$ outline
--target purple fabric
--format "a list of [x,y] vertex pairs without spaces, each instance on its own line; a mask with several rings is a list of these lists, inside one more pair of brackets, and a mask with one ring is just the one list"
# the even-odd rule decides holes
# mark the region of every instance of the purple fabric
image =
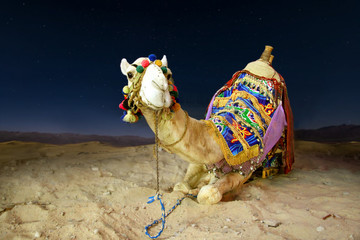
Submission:
[[207,113],[205,120],[209,120],[210,117],[212,112],[213,103],[215,99],[218,94],[222,89],[222,88],[220,89],[216,92],[212,98],[212,99],[209,105]]
[[263,161],[267,154],[274,146],[280,138],[282,135],[283,130],[286,125],[287,127],[287,124],[285,114],[281,103],[280,103],[273,116],[269,126],[264,137],[264,150],[263,154],[260,159],[260,161]]

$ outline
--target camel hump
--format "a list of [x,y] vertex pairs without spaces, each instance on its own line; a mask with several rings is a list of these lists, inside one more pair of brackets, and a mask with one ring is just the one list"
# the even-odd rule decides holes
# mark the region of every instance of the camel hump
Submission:
[[274,57],[271,53],[274,48],[272,46],[266,45],[264,50],[259,59],[255,61],[248,63],[244,70],[246,70],[250,72],[255,75],[264,77],[269,78],[274,78],[278,80],[280,83],[280,76],[272,66],[272,62]]

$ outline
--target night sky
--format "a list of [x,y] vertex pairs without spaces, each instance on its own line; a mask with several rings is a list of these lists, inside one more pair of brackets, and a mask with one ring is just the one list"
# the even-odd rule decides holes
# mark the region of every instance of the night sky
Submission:
[[351,124],[360,124],[359,98],[360,86],[360,16],[360,5],[358,1],[303,1],[295,3],[291,1],[276,2],[270,1],[166,1],[13,1],[1,2],[0,11],[0,130],[16,131],[63,132],[87,134],[153,136],[144,120],[136,124],[124,124],[120,118],[123,112],[117,107],[123,98],[121,91],[127,80],[121,73],[119,63],[124,56],[131,63],[137,58],[154,52],[159,58],[166,54],[179,92],[182,106],[192,117],[203,118],[208,104],[212,96],[235,72],[244,68],[248,62],[258,59],[266,45],[273,45],[275,58],[272,66],[285,78],[295,119],[295,128],[317,128],[330,125]]

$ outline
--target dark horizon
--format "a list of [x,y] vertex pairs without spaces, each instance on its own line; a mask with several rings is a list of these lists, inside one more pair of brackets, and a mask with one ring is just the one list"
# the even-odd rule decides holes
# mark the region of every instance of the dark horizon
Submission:
[[[145,140],[147,141],[154,138],[154,134],[150,131],[150,135],[113,135],[91,134],[86,134],[70,132],[49,132],[27,131],[23,132],[19,131],[12,131],[4,130],[0,129],[0,142],[10,141],[17,140],[32,141],[36,141],[36,139],[49,139],[55,137],[59,137],[61,142],[64,138],[70,142],[73,140],[76,142],[78,138],[83,139],[87,139],[87,141],[97,141],[105,138],[114,139],[125,139],[129,137],[134,139]],[[319,142],[356,141],[360,141],[360,125],[349,125],[344,124],[340,125],[330,126],[325,126],[320,128],[312,129],[294,129],[295,139],[300,140],[313,140]],[[52,143],[51,141],[49,142],[43,140],[40,142],[48,143]]]
[[356,98],[360,84],[357,78],[357,57],[360,53],[358,45],[360,41],[359,24],[356,18],[360,3],[353,1],[342,1],[341,5],[334,1],[303,1],[299,3],[272,3],[264,1],[222,3],[218,1],[195,2],[190,5],[173,2],[164,3],[108,1],[79,1],[75,3],[39,1],[13,1],[2,4],[0,12],[2,35],[0,41],[0,67],[1,71],[0,106],[0,130],[12,131],[65,132],[84,134],[152,136],[152,132],[144,120],[132,125],[121,122],[122,111],[117,106],[123,99],[121,90],[126,80],[118,66],[123,57],[132,63],[136,58],[154,53],[160,58],[166,54],[179,91],[182,107],[197,119],[203,118],[208,104],[213,94],[230,79],[233,73],[244,68],[248,62],[258,59],[265,45],[273,45],[274,68],[285,78],[294,115],[295,129],[315,129],[327,126],[346,124],[360,125],[360,114]]

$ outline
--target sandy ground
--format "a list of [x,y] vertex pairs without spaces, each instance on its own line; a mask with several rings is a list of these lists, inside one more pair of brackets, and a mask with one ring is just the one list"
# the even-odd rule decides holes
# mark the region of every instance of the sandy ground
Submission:
[[[118,148],[94,142],[66,145],[53,145],[18,142],[0,143],[0,239],[149,239],[144,233],[144,226],[161,216],[158,203],[146,204],[147,198],[155,193],[155,163],[152,157],[153,145]],[[196,201],[187,198],[167,219],[166,228],[159,239],[331,239],[360,239],[360,143],[336,144],[323,144],[297,141],[296,146],[296,164],[294,169],[289,175],[279,175],[269,179],[256,179],[246,184],[235,201],[223,202],[210,206],[199,205]],[[160,183],[166,208],[172,207],[183,194],[171,192],[171,187],[183,177],[187,164],[175,156],[162,151],[160,166]],[[157,226],[150,233],[156,234]]]

